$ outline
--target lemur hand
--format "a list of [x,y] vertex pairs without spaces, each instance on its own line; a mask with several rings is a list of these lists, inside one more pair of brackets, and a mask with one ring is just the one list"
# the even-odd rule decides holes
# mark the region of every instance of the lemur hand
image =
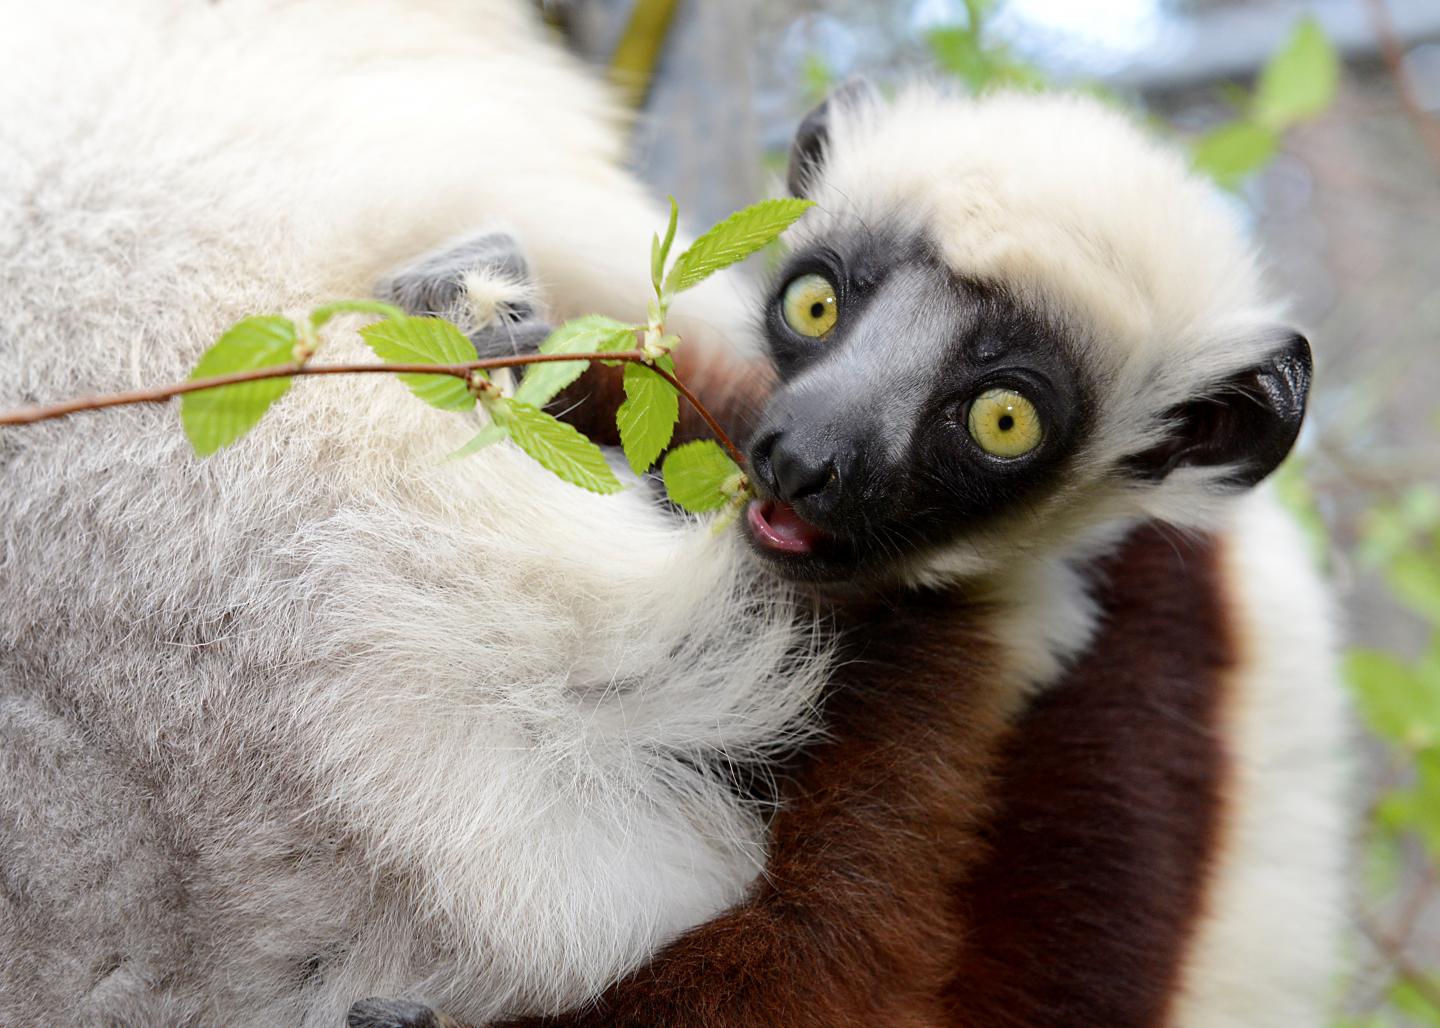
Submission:
[[403,1000],[369,998],[355,1003],[349,1010],[346,1020],[347,1028],[471,1028],[465,1024],[422,1004]]
[[534,352],[552,329],[536,312],[537,291],[529,272],[528,264],[516,240],[505,232],[491,231],[473,235],[422,256],[381,280],[375,287],[376,296],[414,315],[438,315],[454,322],[467,334],[481,359]]

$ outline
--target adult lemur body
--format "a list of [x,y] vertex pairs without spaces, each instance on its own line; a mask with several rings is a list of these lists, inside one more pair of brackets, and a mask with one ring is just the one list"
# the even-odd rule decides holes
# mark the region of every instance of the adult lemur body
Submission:
[[[443,462],[476,428],[415,402],[400,383],[371,376],[299,383],[249,438],[203,463],[189,453],[172,409],[133,407],[0,435],[0,1025],[337,1025],[354,999],[379,992],[422,995],[471,1017],[575,1004],[644,958],[661,942],[739,899],[764,860],[764,820],[716,767],[763,757],[804,731],[827,665],[812,619],[732,541],[674,520],[640,489],[607,499],[571,487],[504,446],[466,462]],[[619,134],[600,90],[549,40],[526,6],[499,0],[74,3],[4,5],[0,75],[0,406],[182,379],[221,330],[240,316],[366,295],[382,273],[464,231],[502,219],[524,242],[547,305],[557,316],[595,311],[644,319],[649,233],[666,215],[619,166]],[[747,304],[723,286],[676,307],[679,331],[723,334]],[[321,359],[366,359],[358,338],[340,331]]]
[[[1198,710],[1124,689],[1156,656],[1143,648],[1145,598],[1175,577],[1153,571],[1099,637],[1128,625],[1111,682],[1081,578],[1070,565],[1037,560],[984,592],[898,593],[863,656],[891,688],[839,691],[825,702],[829,742],[793,771],[803,793],[772,826],[770,876],[752,889],[766,846],[765,823],[716,765],[765,759],[809,730],[830,652],[790,588],[703,527],[675,524],[641,489],[607,499],[572,490],[503,446],[456,465],[436,462],[471,429],[413,402],[397,383],[367,378],[302,383],[244,443],[196,463],[162,410],[131,409],[0,435],[0,514],[0,1023],[331,1024],[358,995],[410,995],[474,1020],[579,1003],[691,925],[707,925],[609,997],[609,1016],[731,1024],[779,1010],[797,1024],[928,1017],[948,984],[951,1010],[985,1010],[975,983],[1003,984],[988,1010],[1067,994],[1065,948],[1043,961],[1047,939],[1128,945],[1125,932],[1089,932],[1095,908],[1058,902],[1100,889],[1124,913],[1171,894],[1177,876],[1118,878],[1179,792],[1211,790],[1199,877],[1180,919],[1163,903],[1142,920],[1185,928],[1167,972],[1142,981],[1190,1022],[1303,1010],[1328,955],[1334,887],[1333,710],[1320,596],[1288,531],[1259,499],[1210,511],[1226,541],[1180,566],[1213,568],[1224,594],[1186,578],[1233,646],[1185,655],[1165,682],[1209,666],[1213,703]],[[624,172],[599,94],[509,2],[122,2],[11,6],[0,43],[0,252],[0,403],[11,404],[181,377],[220,328],[239,316],[357,294],[410,257],[501,218],[524,244],[550,314],[643,315],[647,233],[663,219]],[[1155,311],[1154,339],[1189,325],[1194,349],[1120,346],[1098,364],[1151,406],[1265,359],[1269,349],[1239,347],[1208,371],[1200,329],[1258,329],[1245,258],[1223,236],[1196,267],[1235,261],[1233,307],[1191,268],[1196,293],[1134,280],[1112,313]],[[1091,507],[1045,510],[1046,544],[995,523],[1000,556],[1101,547],[1114,521],[1155,512],[1187,522],[1194,466]],[[1061,816],[1121,776],[1083,779],[1067,795],[1019,787],[1144,752],[1118,743],[1168,735],[1214,742],[1190,776],[1169,775],[1173,744],[1149,766],[1178,789],[1130,787],[1100,818]],[[1081,689],[1045,692],[1016,732],[1007,728],[1027,691],[1059,675],[1066,657],[1092,669],[1120,723],[1077,739]],[[705,335],[743,338],[744,299],[722,284],[675,310],[691,355],[709,359]],[[1075,228],[1061,200],[1077,194],[1018,177],[1011,208],[974,193],[974,210]],[[977,578],[965,544],[930,536],[905,562],[917,583]],[[1108,488],[1123,423],[1097,421],[1062,458]],[[828,550],[774,499],[755,516],[793,543]],[[894,183],[902,208],[944,173],[922,153]],[[1180,176],[1138,143],[1113,158],[1117,175]],[[1108,238],[1077,232],[1099,269],[1129,268]],[[1017,250],[1011,285],[1041,284],[1044,261]],[[1169,353],[1197,375],[1147,379]],[[1142,257],[1174,253],[1177,238],[1158,229]],[[1025,873],[1049,859],[1063,891]],[[1038,843],[1024,810],[1054,813]],[[358,342],[342,336],[327,353],[358,356]],[[826,216],[845,206],[817,190]]]

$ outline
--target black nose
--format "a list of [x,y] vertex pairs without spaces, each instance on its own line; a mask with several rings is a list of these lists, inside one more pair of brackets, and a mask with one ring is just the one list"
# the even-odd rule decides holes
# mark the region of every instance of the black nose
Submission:
[[782,431],[762,440],[754,455],[757,470],[763,475],[777,498],[789,503],[820,492],[835,478],[835,460],[833,454],[797,439],[794,433]]

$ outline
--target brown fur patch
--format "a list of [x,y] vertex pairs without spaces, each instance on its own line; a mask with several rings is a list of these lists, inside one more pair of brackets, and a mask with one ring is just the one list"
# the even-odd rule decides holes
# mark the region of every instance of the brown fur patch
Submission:
[[1202,910],[1206,879],[1218,839],[1225,759],[1219,731],[1225,675],[1234,663],[1233,643],[1223,604],[1218,542],[1183,540],[1154,526],[1137,532],[1106,564],[1101,636],[1061,684],[1041,696],[1021,720],[1000,762],[996,816],[985,832],[991,853],[955,895],[954,916],[968,927],[957,971],[946,992],[950,1024],[992,1028],[1064,1025],[1147,1026],[1164,1024],[1187,946]]

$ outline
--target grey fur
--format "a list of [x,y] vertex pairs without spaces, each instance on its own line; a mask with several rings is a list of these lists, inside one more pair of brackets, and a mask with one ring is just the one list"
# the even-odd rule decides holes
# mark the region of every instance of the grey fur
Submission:
[[[425,254],[412,263],[383,278],[375,287],[375,295],[415,315],[436,315],[454,321],[464,329],[481,359],[533,352],[552,330],[526,296],[533,295],[529,264],[518,242],[507,232],[489,231],[474,234]],[[524,287],[503,302],[493,318],[477,325],[468,308],[463,280],[472,273]]]

